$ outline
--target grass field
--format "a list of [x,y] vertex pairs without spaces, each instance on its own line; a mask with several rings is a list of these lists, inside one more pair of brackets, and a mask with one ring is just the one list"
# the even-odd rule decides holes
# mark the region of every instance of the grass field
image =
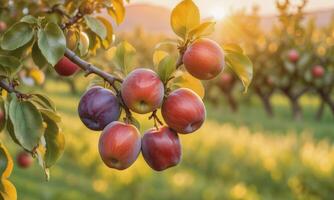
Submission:
[[[50,82],[45,86],[52,99],[54,99],[63,118],[63,130],[66,135],[66,149],[63,157],[58,164],[51,169],[51,178],[50,182],[45,182],[43,173],[36,162],[33,167],[27,170],[15,168],[11,179],[18,189],[19,200],[69,200],[146,199],[204,199],[208,200],[219,199],[263,199],[267,200],[276,199],[302,199],[329,200],[334,199],[334,119],[327,110],[322,121],[314,121],[313,117],[318,101],[310,96],[302,99],[305,114],[305,120],[298,122],[292,121],[287,103],[281,96],[274,97],[275,109],[278,115],[273,119],[268,119],[265,115],[259,102],[255,99],[242,106],[240,112],[233,115],[226,106],[214,107],[207,104],[208,119],[203,128],[195,134],[181,136],[183,147],[183,160],[178,167],[173,168],[161,173],[153,172],[145,163],[141,156],[137,162],[128,170],[120,172],[109,169],[100,161],[97,149],[97,142],[99,135],[86,129],[81,123],[76,112],[79,96],[71,95],[66,85],[60,83]],[[146,116],[139,119],[143,122],[142,131],[152,126],[151,122],[147,121]],[[14,155],[17,150],[11,145],[10,152]]]

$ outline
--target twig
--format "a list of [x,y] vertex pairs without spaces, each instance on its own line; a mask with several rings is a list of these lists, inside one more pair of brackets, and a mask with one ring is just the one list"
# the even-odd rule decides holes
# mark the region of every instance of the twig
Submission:
[[70,18],[69,18],[68,22],[65,23],[60,26],[62,30],[64,30],[70,27],[76,23],[81,19],[82,19],[84,15],[82,13],[78,12],[74,17]]
[[66,49],[65,54],[66,57],[76,64],[85,72],[85,76],[87,76],[91,74],[95,74],[99,76],[109,83],[117,92],[117,89],[115,85],[115,81],[122,83],[123,80],[110,74],[91,64],[82,59],[72,51],[70,49]]
[[9,83],[7,83],[4,79],[0,81],[0,87],[5,90],[9,93],[15,93],[18,98],[29,98],[30,96],[31,95],[22,93],[19,91],[15,89],[15,86]]

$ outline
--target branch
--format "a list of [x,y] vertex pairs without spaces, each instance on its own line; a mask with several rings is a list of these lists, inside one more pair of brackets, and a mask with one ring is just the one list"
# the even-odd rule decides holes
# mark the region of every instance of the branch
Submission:
[[82,19],[84,15],[82,13],[78,12],[74,17],[70,18],[69,18],[68,22],[65,23],[60,26],[62,30],[64,30],[70,27],[76,23],[81,19]]
[[115,81],[122,83],[123,80],[110,74],[87,62],[82,59],[72,51],[70,49],[66,49],[65,54],[65,56],[69,59],[74,63],[78,65],[84,72],[85,70],[86,76],[87,76],[91,74],[95,74],[99,76],[109,83],[115,88],[115,84],[114,86]]
[[9,93],[15,93],[17,97],[22,98],[27,98],[31,95],[22,93],[20,91],[16,90],[14,86],[13,85],[8,83],[7,83],[4,79],[0,81],[0,87],[5,90]]

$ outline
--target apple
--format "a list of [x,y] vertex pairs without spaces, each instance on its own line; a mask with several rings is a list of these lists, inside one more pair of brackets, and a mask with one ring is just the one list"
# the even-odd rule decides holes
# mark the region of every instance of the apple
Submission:
[[218,75],[222,71],[224,67],[224,54],[222,49],[215,41],[208,39],[198,39],[188,47],[184,54],[183,58],[183,62],[188,72],[193,76],[201,80],[207,80],[212,79]]
[[162,115],[165,121],[169,127],[182,134],[186,134],[191,133],[199,129],[202,125],[205,120],[206,116],[206,112],[205,107],[200,97],[195,93],[191,90],[185,88],[181,88],[174,91],[168,95],[162,106]]
[[81,120],[89,129],[97,131],[102,130],[110,123],[119,119],[121,111],[120,103],[118,99],[111,90],[99,86],[95,86],[90,89],[81,97],[78,108],[78,112]]
[[222,87],[229,87],[233,82],[233,76],[231,74],[227,73],[223,73],[221,76],[220,80],[219,82]]
[[127,76],[122,84],[121,91],[122,97],[126,105],[133,111],[140,114],[145,114],[153,111],[161,107],[164,95],[164,86],[158,75],[153,71],[149,69],[140,68],[133,71]]
[[319,65],[315,65],[312,69],[312,74],[313,78],[322,78],[325,74],[325,70],[323,66]]
[[55,70],[59,75],[64,76],[70,76],[77,72],[79,69],[78,65],[77,65],[70,60],[66,57],[65,56],[54,66]]
[[289,51],[288,56],[289,60],[292,62],[296,63],[299,59],[300,56],[298,51],[294,49],[293,49]]
[[23,151],[19,153],[18,152],[17,159],[17,163],[20,168],[26,168],[30,167],[33,162],[33,159],[30,154],[24,151]]
[[0,32],[4,32],[7,28],[7,24],[3,21],[0,21]]
[[108,167],[120,170],[123,170],[131,166],[136,160],[140,152],[141,148],[141,138],[138,129],[134,126],[130,124],[126,124],[121,122],[115,121],[106,126],[101,135],[99,141],[99,152],[102,160]]
[[145,160],[149,166],[153,169],[157,171],[161,171],[171,167],[176,166],[180,162],[181,158],[181,145],[177,133],[173,130],[165,126],[158,129],[155,128],[148,130],[144,135],[142,139],[142,154]]

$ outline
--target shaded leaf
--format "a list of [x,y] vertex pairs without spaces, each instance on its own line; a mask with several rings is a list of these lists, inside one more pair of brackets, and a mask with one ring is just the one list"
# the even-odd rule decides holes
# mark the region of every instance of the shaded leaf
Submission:
[[31,15],[25,15],[27,16],[22,17],[20,21],[23,22],[30,24],[37,24],[38,23],[38,19]]
[[105,39],[107,35],[107,31],[106,28],[103,23],[94,17],[87,15],[84,18],[87,25],[91,30],[95,33],[103,40]]
[[35,64],[40,68],[44,67],[48,62],[47,61],[41,52],[38,46],[38,44],[39,43],[35,42],[32,49],[32,58]]
[[44,115],[44,119],[47,125],[44,136],[46,144],[46,150],[44,159],[46,168],[49,168],[56,163],[56,162],[62,155],[64,151],[65,145],[65,139],[64,135],[61,131],[56,122],[52,120],[52,119],[45,116]]
[[3,36],[1,42],[1,47],[2,49],[11,51],[23,46],[29,42],[33,37],[34,35],[34,31],[30,25],[30,24],[24,22],[20,22],[15,24],[12,27],[6,31]]
[[176,69],[175,61],[172,57],[168,56],[164,58],[163,58],[160,62],[158,66],[158,74],[163,83],[165,83],[166,84]]
[[9,109],[9,115],[14,129],[14,133],[17,139],[24,148],[32,152],[38,145],[40,139],[44,132],[43,122],[42,117],[40,113],[36,107],[31,102],[27,101],[19,101],[16,97],[10,102]]
[[21,64],[20,60],[15,57],[11,56],[8,56],[0,55],[0,75],[5,76],[11,76],[17,73],[19,70],[21,66]]
[[113,60],[115,64],[125,75],[132,71],[132,65],[136,51],[134,47],[129,43],[125,41],[122,42],[117,45],[117,47],[116,52],[114,57]]
[[108,49],[113,42],[113,37],[114,39],[113,32],[113,28],[111,22],[105,18],[100,16],[97,16],[99,17],[95,17],[103,23],[106,29],[107,33],[106,37],[103,41],[102,39],[102,46],[106,49]]
[[62,31],[57,24],[53,23],[49,23],[45,26],[45,30],[41,29],[38,32],[38,45],[42,53],[48,62],[53,66],[63,57],[65,52],[66,46],[66,40],[64,35]]
[[39,108],[50,109],[54,111],[54,112],[56,111],[56,107],[54,103],[51,99],[44,95],[40,94],[32,94],[30,99],[32,103],[34,103],[35,106]]

